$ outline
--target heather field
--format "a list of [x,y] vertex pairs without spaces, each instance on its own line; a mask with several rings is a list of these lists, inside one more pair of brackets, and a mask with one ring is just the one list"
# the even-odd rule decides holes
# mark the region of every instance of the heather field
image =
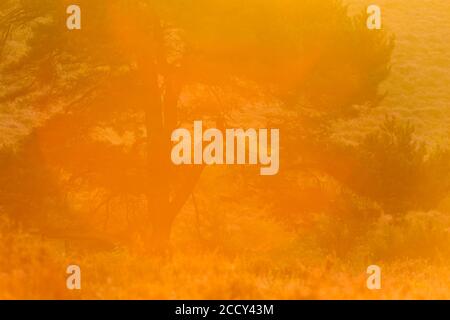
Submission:
[[[22,24],[0,44],[0,59],[0,247],[0,299],[450,299],[450,0],[376,0],[382,11],[382,37],[374,36],[358,25],[349,35],[350,21],[375,1],[347,0],[335,8],[334,1],[265,0],[262,11],[243,10],[242,17],[221,19],[225,13],[235,12],[245,2],[213,0],[214,8],[203,0],[197,6],[167,8],[164,1],[155,1],[164,13],[174,11],[170,16],[180,27],[167,23],[167,69],[147,83],[147,75],[154,70],[146,64],[155,47],[140,39],[146,35],[131,8],[123,30],[116,23],[123,12],[112,5],[99,23],[115,26],[95,33],[87,23],[89,42],[77,34],[75,42],[65,41],[66,34],[48,27],[48,19],[39,10],[35,21]],[[280,173],[272,177],[258,176],[259,169],[248,166],[206,166],[193,183],[193,174],[160,167],[163,157],[143,161],[141,156],[150,150],[144,147],[152,118],[139,111],[141,101],[149,102],[148,87],[141,91],[142,83],[164,87],[160,104],[178,101],[177,125],[202,117],[219,127],[229,124],[279,126],[281,134]],[[82,269],[82,290],[66,289],[66,267],[73,263]],[[370,291],[366,285],[368,265],[380,265],[382,272],[382,288]],[[164,219],[171,208],[161,200],[166,187],[169,205],[179,192],[183,199],[168,228]],[[0,31],[4,34],[4,17],[22,1],[10,0],[0,5]],[[184,41],[196,44],[195,59],[182,59]],[[182,72],[183,87],[177,92],[177,67],[186,61],[192,64]],[[153,161],[155,167],[150,178],[144,167]],[[87,47],[78,55],[71,53],[74,47]],[[52,55],[44,55],[47,46],[55,49]],[[161,223],[168,234],[155,232]],[[283,15],[267,23],[273,12]],[[31,90],[20,96],[21,85]],[[167,111],[164,120],[174,116]],[[92,17],[103,16],[93,10]]]

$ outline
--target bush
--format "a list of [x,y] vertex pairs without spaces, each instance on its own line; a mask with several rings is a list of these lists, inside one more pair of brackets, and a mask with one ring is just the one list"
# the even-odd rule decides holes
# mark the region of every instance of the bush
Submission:
[[376,224],[368,237],[364,251],[371,257],[376,260],[388,261],[400,258],[419,259],[417,258],[426,259],[440,258],[446,256],[448,259],[450,252],[448,245],[450,238],[450,217],[448,214],[436,211],[417,211],[408,213],[400,219],[395,219],[390,216],[383,216]]
[[448,194],[450,182],[450,154],[449,150],[433,149],[429,148],[415,137],[415,128],[409,123],[405,123],[393,118],[388,118],[377,131],[366,136],[363,142],[357,146],[342,148],[336,152],[337,156],[333,160],[342,162],[341,167],[347,167],[347,170],[341,170],[347,174],[339,176],[339,170],[332,170],[332,174],[337,174],[339,180],[360,195],[367,197],[379,203],[388,214],[401,215],[412,210],[430,210],[435,208]]

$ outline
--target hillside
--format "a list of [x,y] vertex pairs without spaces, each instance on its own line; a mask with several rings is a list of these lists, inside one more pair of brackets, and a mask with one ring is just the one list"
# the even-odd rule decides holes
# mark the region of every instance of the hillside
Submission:
[[[376,2],[382,8],[383,27],[395,36],[396,44],[393,55],[391,75],[384,85],[387,95],[379,107],[368,113],[363,114],[361,119],[354,120],[349,123],[342,124],[340,135],[345,138],[349,138],[367,131],[377,125],[387,114],[411,121],[417,127],[417,132],[427,143],[445,145],[449,145],[450,96],[450,2],[443,0],[380,0]],[[352,14],[359,12],[374,1],[360,0],[345,0]]]

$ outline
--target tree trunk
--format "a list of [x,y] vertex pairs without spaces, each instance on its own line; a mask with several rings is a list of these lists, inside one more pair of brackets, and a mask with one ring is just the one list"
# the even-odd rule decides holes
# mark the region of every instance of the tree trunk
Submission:
[[147,73],[148,80],[146,88],[147,94],[146,105],[147,154],[147,197],[148,215],[151,226],[151,231],[149,239],[149,247],[157,249],[164,249],[167,245],[171,227],[173,220],[173,214],[169,211],[170,195],[170,137],[164,126],[163,119],[163,107],[155,70],[151,73]]
[[[177,106],[181,91],[183,81],[179,68],[169,66],[166,62],[165,56],[163,31],[159,20],[155,17],[154,39],[155,47],[149,52],[144,53],[140,62],[142,82],[144,84],[142,93],[145,97],[143,101],[146,118],[148,170],[147,183],[147,195],[148,215],[151,226],[151,232],[148,237],[149,245],[152,250],[163,252],[167,250],[174,220],[193,190],[203,168],[194,166],[175,168],[170,159],[171,133],[176,128],[178,119]],[[159,80],[162,76],[164,80],[164,91],[160,86]]]

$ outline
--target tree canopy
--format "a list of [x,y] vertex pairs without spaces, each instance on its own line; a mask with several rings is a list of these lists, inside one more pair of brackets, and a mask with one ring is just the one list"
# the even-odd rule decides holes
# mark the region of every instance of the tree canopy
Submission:
[[[40,163],[64,192],[80,195],[87,191],[100,193],[102,200],[90,200],[89,210],[93,212],[107,200],[116,197],[133,197],[134,201],[145,202],[147,208],[140,224],[142,229],[146,222],[153,227],[148,242],[167,244],[173,220],[191,193],[202,171],[202,167],[174,168],[170,162],[170,131],[195,117],[207,118],[222,124],[231,121],[231,108],[237,103],[239,108],[246,105],[281,106],[287,116],[279,116],[279,122],[289,133],[293,146],[299,143],[295,134],[307,117],[311,128],[317,128],[341,117],[352,115],[357,105],[375,106],[384,95],[378,88],[389,72],[389,61],[393,43],[384,32],[372,32],[365,27],[365,16],[349,17],[346,8],[340,1],[284,0],[252,0],[244,2],[236,0],[150,0],[133,1],[121,0],[95,1],[81,0],[77,3],[82,9],[82,30],[67,30],[65,22],[69,0],[6,0],[0,5],[1,59],[0,98],[1,108],[30,108],[41,112],[46,116],[16,152],[26,154],[31,146],[40,157]],[[298,150],[292,149],[286,144],[286,159],[298,157]],[[25,196],[36,195],[34,190],[29,190]],[[14,192],[23,192],[19,186]]]

